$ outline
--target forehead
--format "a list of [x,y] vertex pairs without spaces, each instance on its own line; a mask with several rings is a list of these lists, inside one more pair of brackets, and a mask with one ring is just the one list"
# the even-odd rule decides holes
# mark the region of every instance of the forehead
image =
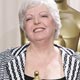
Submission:
[[26,12],[28,14],[34,12],[36,13],[44,11],[47,12],[49,12],[48,7],[44,5],[36,5],[38,6],[34,6],[27,9]]

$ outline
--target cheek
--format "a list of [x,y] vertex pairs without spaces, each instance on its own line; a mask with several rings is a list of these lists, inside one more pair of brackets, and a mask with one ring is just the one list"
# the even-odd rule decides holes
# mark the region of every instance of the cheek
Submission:
[[30,27],[26,27],[25,29],[25,33],[28,34],[30,34],[32,32]]
[[24,31],[25,30],[27,32],[31,30],[32,28],[30,23],[25,23]]
[[49,25],[51,29],[55,30],[56,28],[55,22],[52,20],[50,20]]
[[24,26],[24,31],[26,35],[28,35],[30,31],[29,27],[26,26],[28,25]]

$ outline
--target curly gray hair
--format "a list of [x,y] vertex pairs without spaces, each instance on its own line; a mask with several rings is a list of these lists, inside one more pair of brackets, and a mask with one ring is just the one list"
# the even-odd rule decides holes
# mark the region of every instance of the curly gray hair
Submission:
[[55,38],[57,38],[60,32],[61,24],[59,13],[59,12],[56,2],[53,0],[23,0],[23,2],[20,9],[19,10],[19,20],[20,26],[24,31],[24,23],[23,25],[24,21],[25,15],[26,10],[30,8],[38,5],[43,4],[48,8],[55,22],[57,29],[56,28]]

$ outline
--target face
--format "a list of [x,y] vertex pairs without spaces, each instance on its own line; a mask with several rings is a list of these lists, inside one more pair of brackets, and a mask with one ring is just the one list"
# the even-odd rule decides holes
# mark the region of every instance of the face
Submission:
[[24,23],[24,30],[27,36],[30,41],[37,41],[49,39],[53,39],[53,36],[55,32],[55,28],[56,29],[54,21],[50,13],[49,12],[48,8],[47,7],[43,5],[38,5],[40,6],[37,6],[30,8],[26,11]]

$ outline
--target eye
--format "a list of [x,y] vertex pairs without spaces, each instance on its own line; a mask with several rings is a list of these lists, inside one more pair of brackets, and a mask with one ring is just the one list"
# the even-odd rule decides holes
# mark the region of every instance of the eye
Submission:
[[47,15],[41,15],[41,17],[47,18],[49,16]]
[[26,18],[26,21],[28,21],[32,20],[31,16],[30,18]]
[[25,20],[28,21],[32,20],[33,16],[31,14],[28,14],[25,16]]

